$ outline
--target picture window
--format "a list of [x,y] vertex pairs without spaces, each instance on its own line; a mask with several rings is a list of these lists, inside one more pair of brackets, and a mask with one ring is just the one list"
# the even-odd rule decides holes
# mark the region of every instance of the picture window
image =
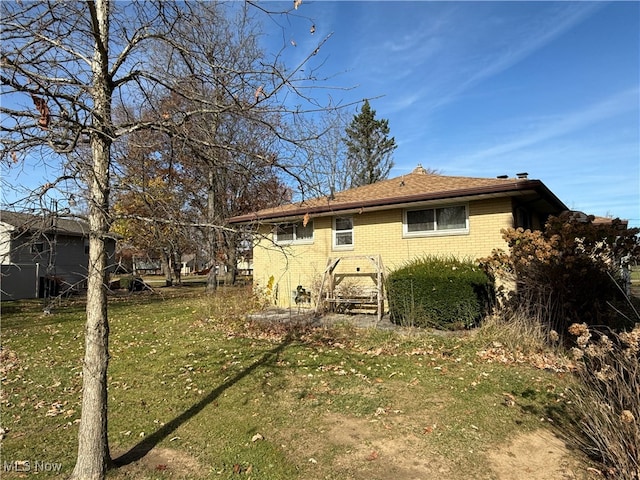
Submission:
[[305,225],[301,222],[282,224],[275,226],[274,237],[275,242],[279,244],[312,243],[314,236],[314,230],[313,221],[310,221]]
[[465,204],[464,205],[451,206],[410,210],[405,211],[403,226],[404,236],[421,236],[433,234],[453,234],[468,233],[468,210]]

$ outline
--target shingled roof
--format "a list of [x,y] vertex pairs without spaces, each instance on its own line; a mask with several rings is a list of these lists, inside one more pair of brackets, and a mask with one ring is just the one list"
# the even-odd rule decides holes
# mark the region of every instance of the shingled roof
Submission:
[[444,200],[463,200],[511,196],[518,196],[538,210],[548,213],[557,213],[569,209],[539,180],[533,180],[526,178],[484,178],[449,176],[428,173],[419,165],[415,170],[406,175],[343,191],[332,196],[326,196],[261,210],[253,213],[232,217],[230,223],[247,223],[259,221],[273,221],[286,220],[306,215],[317,216],[405,207],[416,203]]
[[81,220],[56,217],[52,215],[40,215],[2,210],[0,213],[0,222],[7,224],[22,232],[30,232],[53,233],[54,231],[59,234],[61,233],[72,236],[88,236],[89,232],[89,227],[87,223]]

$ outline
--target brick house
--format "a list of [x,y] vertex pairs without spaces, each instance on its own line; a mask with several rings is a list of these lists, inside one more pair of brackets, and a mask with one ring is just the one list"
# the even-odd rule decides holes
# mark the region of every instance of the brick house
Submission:
[[[342,298],[356,297],[377,296],[378,313],[382,311],[381,275],[394,270],[408,261],[426,255],[455,256],[459,258],[472,259],[488,256],[494,248],[506,247],[500,231],[506,227],[541,228],[549,215],[556,215],[568,209],[540,180],[529,179],[525,173],[513,178],[472,178],[429,174],[419,166],[409,174],[341,192],[329,197],[322,197],[263,210],[229,219],[232,225],[255,225],[256,243],[254,250],[254,285],[266,291],[281,308],[308,303],[313,307],[319,298],[336,301],[336,290],[352,291],[342,294]],[[362,290],[357,294],[353,294],[353,284]]]

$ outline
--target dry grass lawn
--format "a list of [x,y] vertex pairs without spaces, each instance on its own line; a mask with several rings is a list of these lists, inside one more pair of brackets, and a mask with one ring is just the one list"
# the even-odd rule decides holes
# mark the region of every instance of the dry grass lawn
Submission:
[[[113,299],[110,308],[111,330],[109,384],[109,437],[112,454],[118,465],[107,476],[112,479],[212,478],[297,479],[498,479],[589,479],[589,464],[565,446],[555,434],[555,419],[563,415],[564,390],[571,376],[538,357],[533,361],[505,352],[477,334],[449,337],[420,332],[359,329],[346,325],[318,327],[270,325],[246,320],[247,310],[258,307],[247,290],[222,290],[214,297],[205,297],[200,289],[177,288]],[[83,319],[82,301],[62,303],[51,315],[44,315],[38,302],[2,304],[2,395],[2,462],[41,461],[61,463],[61,472],[39,472],[38,478],[63,478],[71,472],[75,459],[81,391]],[[1,478],[24,478],[33,474],[4,470]]]

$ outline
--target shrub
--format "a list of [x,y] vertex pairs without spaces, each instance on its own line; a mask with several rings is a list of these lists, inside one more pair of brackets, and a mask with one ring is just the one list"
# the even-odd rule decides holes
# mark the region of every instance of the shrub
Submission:
[[134,278],[134,277],[130,275],[128,276],[122,276],[119,280],[119,288],[127,290],[129,290]]
[[569,332],[577,337],[577,345],[574,349],[575,356],[578,360],[577,368],[578,386],[570,391],[570,397],[575,429],[570,431],[570,440],[585,452],[604,466],[603,471],[608,477],[623,480],[640,480],[640,323],[631,331],[618,334],[613,333],[603,334],[587,327],[586,323],[570,325]]
[[475,324],[486,312],[492,295],[490,280],[483,270],[473,263],[453,258],[425,257],[413,261],[388,275],[387,288],[391,318],[393,322],[408,326],[431,327],[442,329],[452,329],[467,328]]
[[639,254],[640,248],[637,237],[638,229],[628,229],[619,219],[607,224],[593,224],[593,217],[586,217],[570,211],[557,217],[550,217],[543,232],[509,228],[501,232],[509,247],[509,253],[499,250],[494,251],[492,256],[481,261],[489,271],[498,275],[511,274],[515,276],[516,288],[510,300],[514,306],[528,305],[532,310],[531,314],[540,318],[550,328],[564,335],[570,323],[586,321],[590,326],[598,324],[614,327],[621,327],[625,325],[624,317],[616,314],[615,305],[623,305],[624,297],[613,279],[620,278],[620,260],[624,257],[630,258]]
[[147,285],[141,277],[130,275],[126,275],[128,276],[123,276],[118,280],[110,283],[110,289],[123,289],[132,292],[143,291],[151,288]]

